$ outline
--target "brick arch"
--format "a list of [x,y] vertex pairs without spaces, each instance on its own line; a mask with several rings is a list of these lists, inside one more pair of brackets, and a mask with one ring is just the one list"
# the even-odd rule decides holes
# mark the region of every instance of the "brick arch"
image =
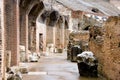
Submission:
[[[38,20],[40,23],[45,23],[46,25],[48,25],[48,26],[54,26],[57,22],[59,20],[60,15],[59,12],[55,10],[47,10],[45,9],[42,13],[41,15],[40,14]],[[47,22],[46,21],[47,21]],[[46,23],[45,22],[46,22]]]
[[28,13],[27,12],[28,16],[28,40],[29,38],[28,43],[28,49],[32,51],[33,52],[37,51],[36,50],[36,22],[37,18],[44,8],[44,5],[42,1],[40,2],[40,1],[36,3],[36,1],[32,6],[31,4],[31,8],[30,6],[28,10],[27,9]]
[[20,0],[19,2],[19,6],[23,7],[21,8],[26,8],[31,2],[33,0]]
[[[42,1],[43,0],[21,0],[19,1],[20,13],[20,45],[26,46],[25,47],[26,53],[26,57],[29,49],[30,51],[30,46],[29,48],[30,44],[28,43],[30,43],[29,39],[30,37],[30,33],[33,29],[34,31],[32,32],[36,34],[36,20],[40,12],[42,12],[43,8],[44,10],[44,5]],[[36,37],[32,38],[35,40]],[[31,40],[32,41],[33,41],[34,44],[35,42],[35,41]],[[35,51],[35,46],[34,49]]]
[[43,2],[38,2],[40,3],[34,4],[34,5],[31,9],[28,15],[30,16],[34,16],[35,18],[36,19],[39,15],[41,11],[42,13],[43,8],[44,10],[44,6]]
[[42,0],[20,0],[19,3],[20,8],[24,9],[24,10],[28,15],[30,13],[31,9],[37,5],[39,5],[39,6],[43,4]]
[[45,23],[47,18],[49,17],[50,13],[50,11],[46,10],[45,9],[39,17],[38,20],[40,23]]
[[48,18],[47,23],[48,26],[55,26],[56,22],[57,23],[60,16],[59,12],[55,10],[54,10],[52,11],[51,11]]

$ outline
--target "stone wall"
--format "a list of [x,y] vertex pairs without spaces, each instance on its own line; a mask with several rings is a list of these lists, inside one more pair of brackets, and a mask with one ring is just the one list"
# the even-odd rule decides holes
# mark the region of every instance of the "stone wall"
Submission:
[[[120,49],[120,32],[119,34],[120,28],[120,17],[110,17],[105,24],[104,27],[99,28],[98,31],[95,29],[91,29],[90,32],[90,41],[89,45],[91,52],[92,50],[98,59],[99,63],[98,69],[100,74],[107,78],[109,80],[120,80],[120,54],[119,55]],[[96,32],[98,33],[95,33]]]

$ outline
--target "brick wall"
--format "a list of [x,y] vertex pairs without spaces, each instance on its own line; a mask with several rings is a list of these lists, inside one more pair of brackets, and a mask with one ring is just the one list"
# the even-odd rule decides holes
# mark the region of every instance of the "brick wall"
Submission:
[[55,35],[55,45],[58,49],[63,48],[63,45],[62,38],[63,36],[61,35],[65,33],[62,33],[62,30],[59,25],[56,26]]
[[46,44],[50,44],[53,43],[53,27],[51,27],[47,26],[46,31]]
[[43,42],[42,46],[43,44],[43,51],[45,51],[46,51],[46,25],[42,23],[37,22],[37,27],[36,31],[37,29],[36,36],[36,43],[37,53],[39,53],[39,51],[42,51],[42,50],[40,50],[39,50],[40,46],[40,34],[42,34],[43,38]]
[[[98,33],[98,36],[94,36],[95,29],[94,29],[91,31],[90,32],[92,37],[90,37],[90,47],[91,51],[93,51],[98,59],[99,61],[99,68],[98,66],[99,73],[106,77],[109,80],[120,80],[120,54],[119,55],[120,49],[120,32],[119,34],[120,28],[120,17],[110,17],[105,24],[104,27],[103,26],[100,30],[99,28],[100,33]],[[101,34],[102,32],[102,36]],[[98,41],[100,42],[97,42]]]
[[66,47],[66,49],[69,41],[69,38],[70,30],[65,29],[65,33],[64,36],[65,34],[64,43],[64,47]]
[[28,16],[25,12],[25,10],[21,9],[20,10],[20,45],[22,45],[26,46],[27,41],[26,43],[28,37],[28,33],[27,35],[28,30],[28,26],[26,25],[28,25],[28,21],[26,20],[28,20]]
[[74,40],[79,41],[77,40],[84,41],[88,41],[89,39],[89,31],[85,31],[83,30],[82,32],[82,30],[78,32],[74,32],[70,33],[70,37],[69,35],[70,39],[72,38]]
[[27,61],[28,46],[28,15],[27,15],[25,10],[24,9],[20,7],[20,45],[25,46],[25,53],[26,53],[24,57],[26,58]]
[[37,51],[36,50],[36,18],[33,16],[29,16],[28,20],[29,18],[28,23],[28,43],[29,41],[28,46],[30,48],[27,48],[33,52]]

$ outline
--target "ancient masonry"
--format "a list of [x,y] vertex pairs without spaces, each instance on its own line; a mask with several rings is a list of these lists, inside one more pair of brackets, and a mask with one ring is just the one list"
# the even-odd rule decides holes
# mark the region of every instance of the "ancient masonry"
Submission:
[[120,55],[119,51],[120,53],[120,32],[119,34],[120,28],[120,17],[110,17],[107,21],[103,27],[92,27],[90,30],[90,43],[89,41],[90,50],[94,52],[97,57],[99,61],[99,67],[98,69],[100,74],[104,75],[106,77],[110,80],[120,80]]

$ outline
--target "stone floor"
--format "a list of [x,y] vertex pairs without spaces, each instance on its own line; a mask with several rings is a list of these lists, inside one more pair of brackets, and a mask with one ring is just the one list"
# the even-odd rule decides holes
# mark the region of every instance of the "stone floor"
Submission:
[[61,53],[53,53],[55,54],[51,54],[47,56],[41,56],[41,57],[38,62],[22,63],[22,65],[27,66],[29,70],[29,73],[27,74],[23,74],[23,80],[103,80],[101,79],[96,78],[84,77],[80,77],[78,71],[77,65],[74,61],[74,63],[67,60],[66,59],[66,54],[64,53],[65,54]]

